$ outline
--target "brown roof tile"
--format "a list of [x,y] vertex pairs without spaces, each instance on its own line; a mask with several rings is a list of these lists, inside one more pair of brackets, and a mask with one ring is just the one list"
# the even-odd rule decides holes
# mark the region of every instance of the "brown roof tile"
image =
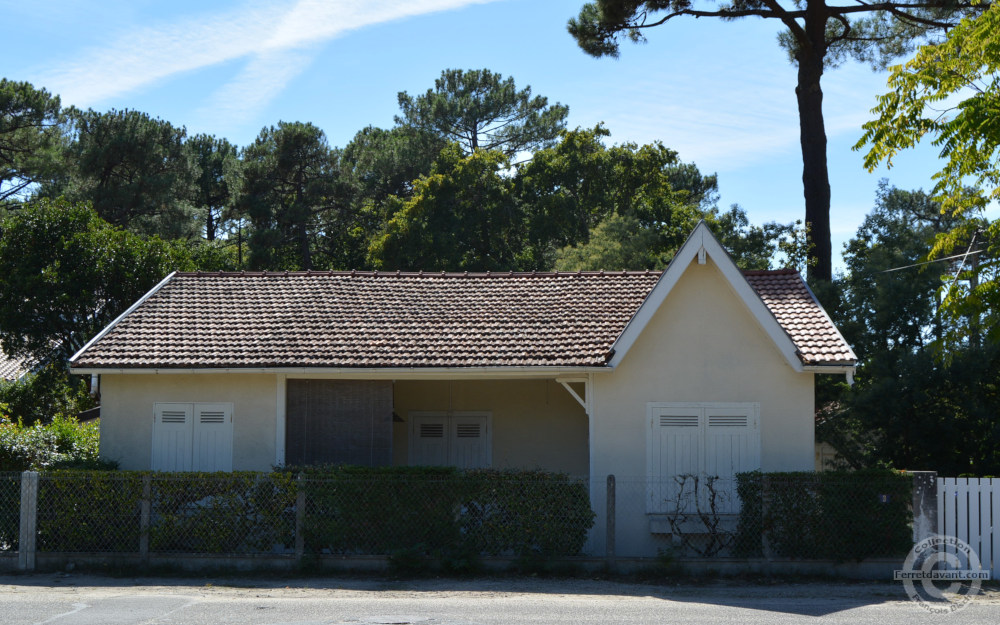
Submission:
[[805,365],[853,365],[856,361],[855,355],[797,272],[793,270],[755,271],[743,272],[746,278],[798,348],[800,357]]
[[[268,273],[178,274],[87,349],[71,364],[78,368],[249,368],[288,367],[385,368],[399,367],[606,366],[609,350],[659,278],[659,272],[510,273],[477,274],[336,272]],[[833,364],[850,351],[795,273],[773,272],[749,274],[748,278],[799,347],[805,364]],[[821,333],[818,348],[808,345],[810,331]],[[818,349],[835,347],[834,359]]]

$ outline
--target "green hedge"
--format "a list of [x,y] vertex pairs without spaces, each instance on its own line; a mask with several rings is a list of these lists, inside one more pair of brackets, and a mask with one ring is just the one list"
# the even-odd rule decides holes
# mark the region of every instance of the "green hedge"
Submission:
[[[540,557],[578,554],[594,521],[586,486],[563,475],[532,471],[461,471],[451,468],[392,467],[386,468],[337,467],[279,471],[272,473],[164,473],[88,471],[51,471],[40,474],[38,550],[49,552],[136,552],[139,548],[143,500],[149,496],[149,553],[292,553],[295,546],[296,507],[300,491],[306,502],[302,531],[307,553],[431,556],[453,561],[485,555]],[[0,545],[17,537],[16,505],[8,518],[0,513]],[[20,480],[10,480],[11,497],[20,487]]]
[[98,452],[99,438],[99,422],[80,423],[74,418],[55,417],[50,423],[26,426],[20,421],[14,422],[0,413],[0,471],[48,470],[65,468],[82,469],[113,469],[117,465],[99,460]]
[[765,542],[770,555],[793,558],[830,559],[841,561],[880,557],[903,557],[912,546],[912,477],[901,473],[882,470],[866,470],[857,472],[836,471],[826,472],[772,473],[750,472],[737,475],[737,489],[742,505],[734,543],[734,556],[759,557],[763,555]]
[[151,503],[149,547],[151,552],[200,553],[261,553],[291,551],[294,547],[296,489],[291,475],[280,473],[233,472],[229,473],[204,473],[158,474],[151,481]]
[[16,551],[18,547],[19,535],[20,513],[21,474],[17,472],[0,472],[0,552],[7,551]]
[[445,557],[491,555],[536,556],[544,557],[578,555],[594,520],[586,485],[564,475],[538,471],[460,470],[444,467],[330,467],[298,470],[308,503],[305,524],[306,549],[314,553],[367,554],[392,554],[405,551]]
[[37,548],[43,552],[134,552],[138,550],[140,503],[142,492],[142,474],[134,472],[86,471],[60,470],[41,473],[39,481],[38,506],[38,527]]

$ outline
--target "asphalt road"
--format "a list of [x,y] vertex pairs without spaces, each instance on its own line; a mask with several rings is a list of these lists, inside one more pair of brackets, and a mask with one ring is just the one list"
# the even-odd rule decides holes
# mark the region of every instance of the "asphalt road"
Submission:
[[347,578],[296,579],[283,581],[216,579],[125,579],[69,574],[0,577],[0,623],[7,625],[110,625],[171,624],[306,625],[416,623],[431,625],[466,625],[520,623],[571,624],[706,624],[809,623],[863,625],[930,623],[1000,623],[1000,591],[981,594],[967,608],[950,615],[932,615],[907,598],[898,584],[772,583],[759,585],[722,581],[704,584],[650,585],[597,580],[512,579],[384,581]]

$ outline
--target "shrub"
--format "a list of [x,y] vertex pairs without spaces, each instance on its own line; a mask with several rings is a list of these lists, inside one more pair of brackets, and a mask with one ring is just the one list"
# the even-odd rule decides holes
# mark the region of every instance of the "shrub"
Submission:
[[13,421],[18,421],[30,425],[38,423],[47,423],[58,417],[62,418],[73,417],[83,410],[93,407],[95,401],[88,395],[87,384],[83,378],[70,375],[63,370],[53,366],[49,366],[20,380],[11,382],[0,382],[0,403],[6,407],[3,411]]
[[298,470],[307,500],[305,531],[306,548],[312,552],[382,554],[412,554],[414,550],[447,562],[473,562],[479,555],[552,556],[577,555],[583,545],[594,518],[586,486],[563,475],[539,471],[459,470],[447,467],[393,467],[371,468],[342,466]]
[[294,546],[296,490],[290,474],[282,473],[235,472],[231,473],[200,473],[154,474],[151,485],[150,551],[156,552],[215,553],[253,553],[291,550]]
[[138,550],[140,504],[142,492],[142,474],[136,472],[80,471],[61,470],[46,472],[40,476],[38,502],[38,550],[45,552],[134,552]]
[[771,554],[779,557],[832,559],[839,561],[905,555],[912,545],[912,478],[902,473],[883,470],[865,470],[856,472],[836,471],[826,472],[772,473],[750,472],[737,475],[737,487],[742,504],[734,545],[734,554],[743,557],[760,557],[765,541]]
[[73,417],[55,417],[47,426],[39,423],[27,427],[21,422],[12,422],[7,416],[0,416],[0,471],[46,470],[64,468],[97,469],[114,469],[116,464],[101,461],[98,454],[99,426],[97,422],[80,423]]

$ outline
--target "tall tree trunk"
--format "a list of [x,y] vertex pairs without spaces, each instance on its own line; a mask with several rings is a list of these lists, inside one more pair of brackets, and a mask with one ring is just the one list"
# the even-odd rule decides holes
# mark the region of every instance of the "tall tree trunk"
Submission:
[[214,241],[216,233],[216,228],[212,206],[207,206],[206,233],[206,241]]
[[798,54],[798,81],[796,89],[800,126],[800,140],[803,163],[803,185],[805,204],[805,220],[808,228],[809,258],[808,277],[813,280],[828,281],[832,280],[832,249],[830,227],[830,210],[831,196],[827,160],[827,141],[823,116],[821,80],[826,49],[825,40],[826,8],[822,2],[809,2],[805,31],[811,41],[800,46]]

